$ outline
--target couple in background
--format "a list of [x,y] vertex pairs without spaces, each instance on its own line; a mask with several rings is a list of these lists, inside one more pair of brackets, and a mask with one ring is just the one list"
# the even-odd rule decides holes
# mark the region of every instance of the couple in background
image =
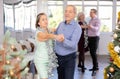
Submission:
[[98,66],[97,55],[98,54],[96,54],[99,42],[100,29],[100,25],[101,25],[100,21],[97,16],[97,10],[95,9],[91,9],[90,12],[90,16],[91,18],[88,24],[85,22],[85,16],[83,12],[80,12],[78,15],[78,22],[80,25],[82,29],[82,34],[78,44],[78,47],[79,56],[78,60],[79,58],[78,63],[78,68],[81,68],[82,72],[85,72],[85,68],[86,69],[84,65],[85,58],[85,54],[86,50],[87,50],[89,49],[91,57],[92,57],[93,66],[90,70],[89,68],[89,71],[93,71],[92,74],[93,77],[95,75],[95,71],[99,70]]

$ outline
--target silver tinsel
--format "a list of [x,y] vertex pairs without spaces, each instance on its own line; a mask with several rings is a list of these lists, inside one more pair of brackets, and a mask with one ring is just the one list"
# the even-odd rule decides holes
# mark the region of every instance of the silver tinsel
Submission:
[[53,75],[52,71],[57,67],[58,67],[57,61],[58,63],[57,59],[57,55],[56,57],[54,50],[53,52],[54,45],[53,47],[54,43],[53,45],[53,40],[50,40],[46,42],[48,53],[49,58],[48,69],[48,73],[49,77],[53,76]]
[[88,45],[88,38],[87,29],[85,27],[84,34],[84,38],[85,40],[84,47],[85,49]]
[[[55,53],[53,50],[54,46],[54,41],[53,40],[49,40],[45,42],[47,43],[46,44],[48,52],[49,59],[48,64],[48,75],[49,77],[53,76],[53,75],[52,71],[59,66],[58,65],[57,63],[58,63],[56,54]],[[37,29],[43,32],[46,31],[44,29],[40,28]],[[48,31],[48,33],[50,33],[49,29],[47,29]]]

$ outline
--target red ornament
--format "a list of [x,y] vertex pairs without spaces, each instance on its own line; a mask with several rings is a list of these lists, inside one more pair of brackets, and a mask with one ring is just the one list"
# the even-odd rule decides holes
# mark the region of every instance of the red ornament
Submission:
[[110,61],[113,62],[113,60],[114,59],[110,58]]

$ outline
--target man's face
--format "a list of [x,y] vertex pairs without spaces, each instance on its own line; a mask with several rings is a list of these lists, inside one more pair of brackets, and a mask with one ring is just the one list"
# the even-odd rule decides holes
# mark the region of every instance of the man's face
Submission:
[[93,18],[94,18],[95,14],[93,10],[91,10],[90,13],[90,17]]
[[65,19],[66,21],[70,21],[75,18],[75,11],[73,7],[71,6],[67,6],[65,10],[65,15],[64,13]]

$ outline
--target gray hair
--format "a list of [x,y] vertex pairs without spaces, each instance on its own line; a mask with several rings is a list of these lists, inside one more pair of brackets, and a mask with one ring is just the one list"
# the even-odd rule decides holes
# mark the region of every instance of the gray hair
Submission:
[[85,14],[83,12],[79,12],[77,16],[77,20],[79,21],[80,20],[80,16]]
[[68,6],[73,7],[73,9],[76,15],[77,11],[77,10],[75,6],[73,5],[68,5],[65,7],[70,7]]

